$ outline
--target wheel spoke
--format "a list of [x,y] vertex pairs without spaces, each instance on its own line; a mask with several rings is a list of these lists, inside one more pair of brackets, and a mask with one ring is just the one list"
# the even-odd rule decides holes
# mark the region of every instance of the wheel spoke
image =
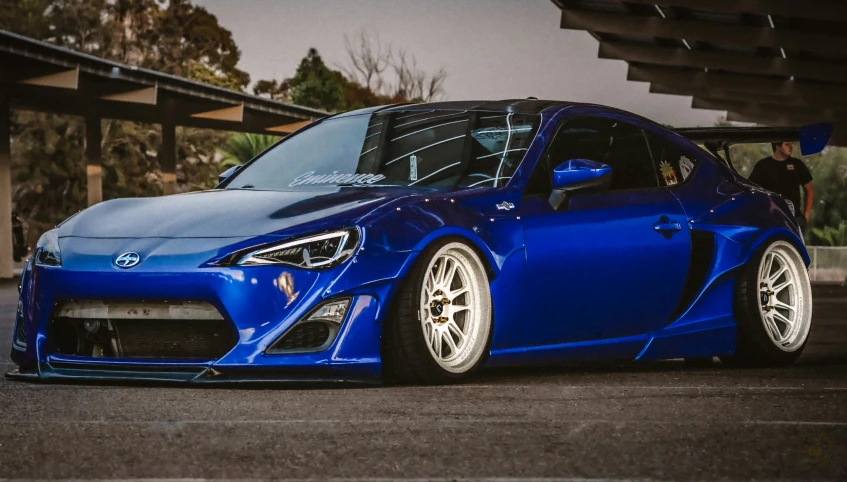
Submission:
[[433,327],[433,333],[432,342],[433,350],[437,358],[442,358],[442,337],[440,331]]
[[766,256],[762,279],[770,279],[770,274],[772,270],[775,256],[773,253],[768,253]]
[[775,300],[773,306],[776,308],[784,309],[789,310],[796,313],[797,309],[793,306],[789,305],[778,300]]
[[443,285],[445,289],[449,290],[452,286],[452,282],[455,276],[458,269],[458,264],[454,261],[446,274]]
[[774,340],[778,342],[782,340],[782,335],[773,319],[771,315],[767,315],[763,317],[765,325]]
[[462,287],[454,291],[448,292],[447,295],[448,297],[451,301],[451,303],[454,303],[457,298],[466,293],[470,290],[466,287]]
[[447,258],[442,258],[438,260],[438,267],[435,272],[435,286],[441,286],[441,281],[444,276],[444,272],[447,268],[446,263],[447,265]]
[[779,313],[775,311],[774,310],[773,315],[772,315],[775,321],[777,319],[787,325],[788,329],[789,328],[793,327],[794,322],[790,320],[786,317]]
[[456,345],[460,347],[464,345],[465,339],[465,335],[462,331],[460,327],[454,321],[450,321],[447,326],[449,332],[457,336]]
[[[781,267],[774,276],[768,278],[771,284],[775,283],[781,276],[784,273],[788,271],[788,267],[786,266]],[[787,280],[791,278],[786,276]]]
[[447,345],[450,350],[450,358],[458,354],[458,348],[456,343],[450,335],[449,333],[444,333],[443,338],[444,341]]
[[794,284],[793,280],[789,277],[787,277],[785,281],[777,285],[776,285],[771,289],[775,292],[773,293],[778,293],[790,286],[793,286]]

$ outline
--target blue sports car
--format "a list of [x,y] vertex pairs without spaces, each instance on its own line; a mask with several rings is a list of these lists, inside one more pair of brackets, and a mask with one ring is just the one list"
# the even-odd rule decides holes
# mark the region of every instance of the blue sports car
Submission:
[[286,380],[390,380],[412,383],[446,383],[465,379],[484,366],[547,364],[574,361],[720,357],[735,364],[778,365],[792,362],[801,354],[810,332],[812,303],[806,250],[791,205],[735,173],[725,147],[734,142],[799,139],[804,153],[824,148],[827,128],[789,129],[726,128],[671,130],[636,115],[603,106],[529,99],[486,102],[451,102],[371,108],[327,117],[293,134],[248,163],[225,172],[214,190],[153,198],[117,199],[87,208],[43,235],[22,276],[12,354],[18,368],[8,376],[29,379],[128,379],[203,382]]

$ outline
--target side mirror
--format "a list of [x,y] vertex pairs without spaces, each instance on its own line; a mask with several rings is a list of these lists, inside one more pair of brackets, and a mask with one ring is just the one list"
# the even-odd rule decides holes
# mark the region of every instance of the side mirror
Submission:
[[219,175],[218,178],[219,184],[224,182],[227,179],[237,172],[241,166],[242,165],[236,165],[238,166],[233,166],[228,169]]
[[609,165],[585,159],[572,159],[557,166],[553,171],[553,191],[549,199],[551,206],[557,211],[567,199],[568,193],[579,190],[609,187],[612,169]]

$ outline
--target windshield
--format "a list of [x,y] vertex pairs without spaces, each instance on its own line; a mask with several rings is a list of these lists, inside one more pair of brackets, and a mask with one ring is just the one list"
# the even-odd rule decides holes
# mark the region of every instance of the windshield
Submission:
[[315,186],[359,185],[366,186],[444,186],[449,187],[502,186],[511,178],[535,135],[538,117],[534,115],[488,112],[431,110],[427,111],[409,111],[343,116],[329,119],[290,138],[270,149],[235,175],[227,185],[227,189],[251,188],[267,190],[285,190]]

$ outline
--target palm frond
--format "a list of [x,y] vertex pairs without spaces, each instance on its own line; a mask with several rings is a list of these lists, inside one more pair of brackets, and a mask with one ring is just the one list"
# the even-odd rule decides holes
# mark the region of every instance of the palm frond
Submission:
[[228,167],[244,164],[266,150],[278,141],[280,137],[264,134],[240,133],[233,133],[225,146],[216,148],[222,157],[221,166]]

